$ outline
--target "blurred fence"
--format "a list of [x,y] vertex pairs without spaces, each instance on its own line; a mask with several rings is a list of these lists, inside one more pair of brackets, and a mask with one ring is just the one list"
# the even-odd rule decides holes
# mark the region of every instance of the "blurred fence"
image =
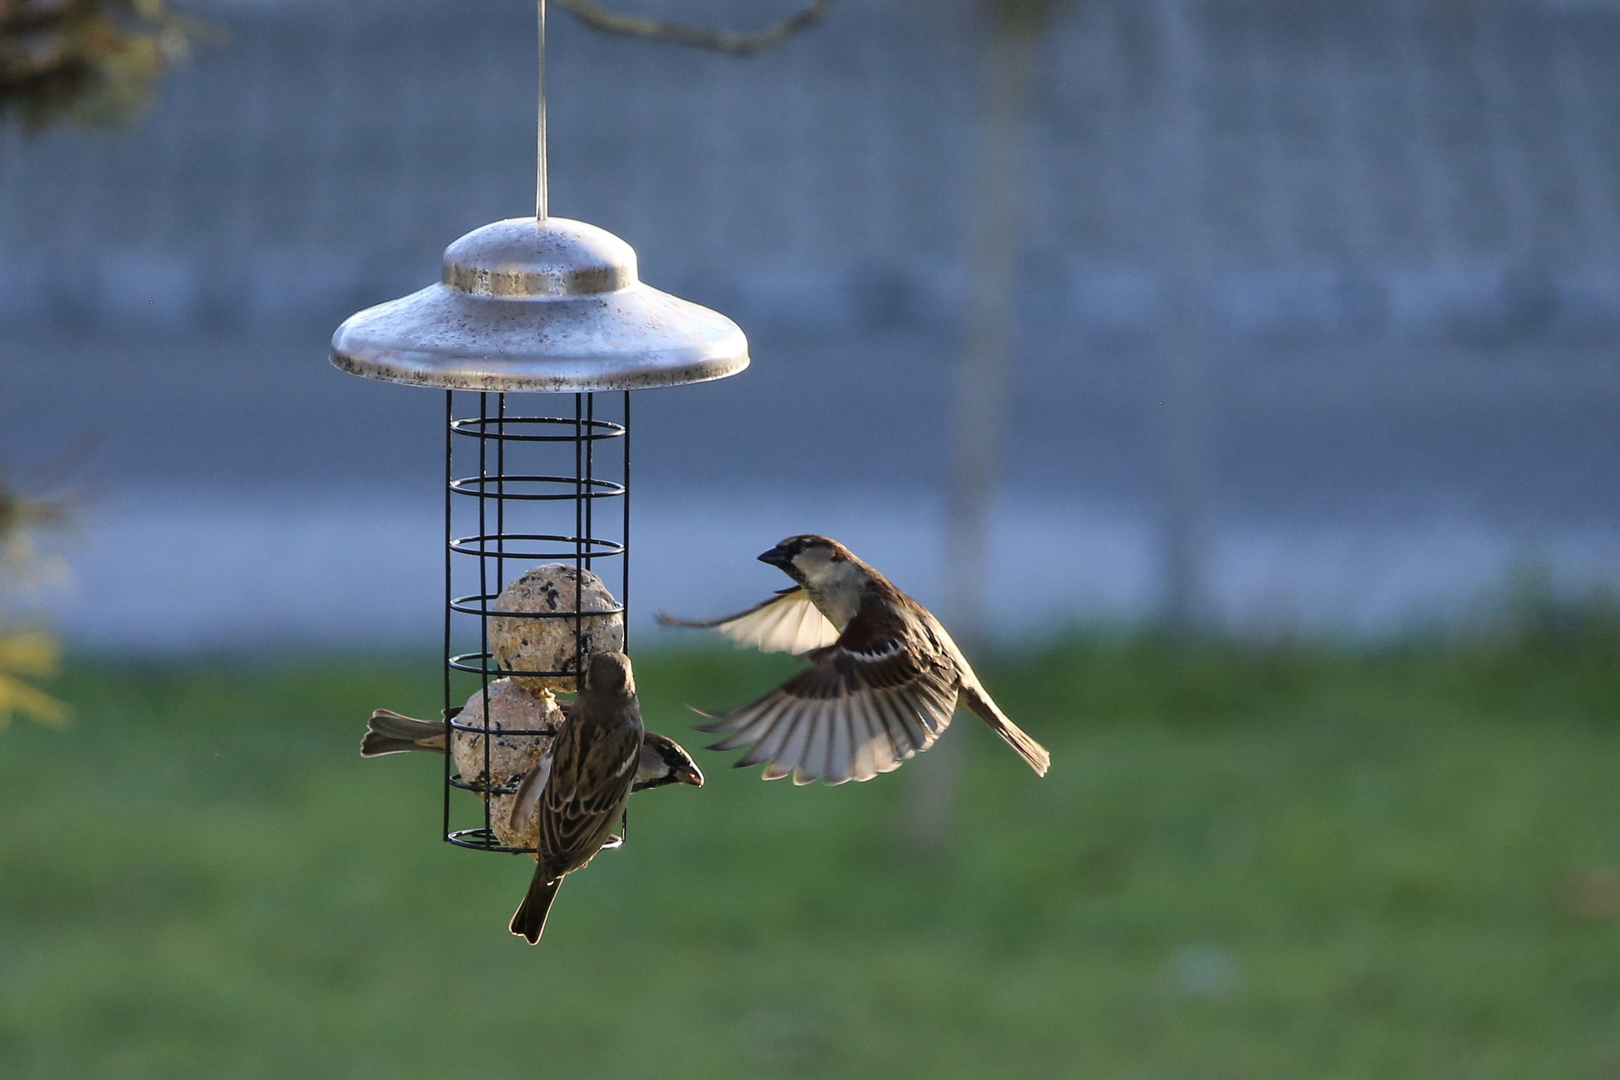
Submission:
[[[1255,522],[1388,528],[1390,520],[1455,515],[1507,537],[1497,547],[1552,552],[1567,531],[1620,528],[1620,184],[1620,5],[1598,0],[1086,0],[1052,30],[1038,84],[1028,188],[1019,351],[1007,477],[1014,496],[1042,490],[1136,520],[1163,520],[1177,427],[1190,425],[1215,550]],[[521,2],[255,0],[204,9],[232,34],[166,83],[148,120],[130,133],[0,137],[0,453],[27,460],[77,426],[107,435],[109,480],[137,486],[429,480],[434,445],[412,433],[434,406],[407,393],[345,384],[323,368],[324,336],[349,311],[431,281],[443,245],[472,226],[527,211],[532,183],[532,8]],[[591,34],[558,14],[552,56],[553,208],[615,230],[637,246],[648,280],[727,310],[751,332],[757,367],[737,384],[656,398],[642,416],[660,453],[644,475],[657,488],[771,489],[810,470],[824,488],[933,491],[944,471],[942,419],[959,324],[980,32],[967,0],[843,0],[824,24],[760,60],[739,61]],[[743,26],[791,6],[667,0],[630,7]],[[1188,348],[1193,412],[1173,407]]]
[[[1042,75],[1029,203],[1030,330],[1092,340],[1150,335],[1158,322],[1164,254],[1187,243],[1167,198],[1186,196],[1214,254],[1208,301],[1224,335],[1251,344],[1400,340],[1473,347],[1604,342],[1620,331],[1620,209],[1613,171],[1620,148],[1620,5],[1566,0],[1184,0],[1195,46],[1180,67],[1168,66],[1155,5],[1090,0],[1055,28]],[[6,137],[0,162],[0,237],[7,322],[240,326],[327,313],[419,283],[449,236],[524,209],[532,170],[532,14],[527,3],[450,4],[440,0],[289,1],[204,6],[233,36],[172,78],[143,128],[114,136]],[[964,2],[847,0],[825,24],[771,57],[747,63],[587,33],[559,16],[553,115],[557,197],[569,212],[635,237],[646,263],[666,280],[726,293],[745,318],[828,334],[891,327],[951,328],[966,201],[968,126],[974,112],[978,30]],[[667,2],[656,6],[715,21],[759,17],[752,4]],[[1165,120],[1165,97],[1187,114]],[[1166,129],[1189,144],[1166,148]]]

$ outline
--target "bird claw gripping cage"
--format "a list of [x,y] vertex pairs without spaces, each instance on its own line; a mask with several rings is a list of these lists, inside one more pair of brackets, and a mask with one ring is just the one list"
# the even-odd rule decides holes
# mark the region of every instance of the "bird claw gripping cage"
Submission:
[[[735,323],[718,313],[642,284],[635,253],[625,241],[593,225],[547,215],[544,129],[544,0],[539,0],[542,86],[536,216],[486,224],[446,248],[440,283],[351,315],[334,333],[330,360],[340,369],[366,378],[439,389],[445,392],[444,704],[445,758],[443,834],[450,843],[482,851],[533,852],[507,830],[502,805],[515,797],[521,773],[501,771],[497,747],[527,749],[531,763],[562,720],[549,690],[570,688],[589,648],[627,648],[630,562],[630,425],[632,391],[707,381],[733,375],[749,365],[746,339]],[[543,654],[553,661],[534,667],[521,649],[502,651],[514,621],[536,629],[560,624],[572,630],[572,647]],[[504,593],[537,563],[551,564],[550,602],[532,610],[502,603]],[[516,727],[497,719],[505,680],[540,687]],[[481,823],[457,828],[458,806],[457,790],[473,792],[482,803]],[[620,628],[600,641],[591,636],[604,619]]]

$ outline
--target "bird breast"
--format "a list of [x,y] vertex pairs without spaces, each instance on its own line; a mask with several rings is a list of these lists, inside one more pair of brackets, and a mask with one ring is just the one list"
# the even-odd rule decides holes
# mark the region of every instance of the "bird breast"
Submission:
[[815,605],[830,622],[841,631],[859,610],[861,594],[867,580],[857,567],[850,563],[827,563],[819,568],[813,576],[807,575],[804,585]]

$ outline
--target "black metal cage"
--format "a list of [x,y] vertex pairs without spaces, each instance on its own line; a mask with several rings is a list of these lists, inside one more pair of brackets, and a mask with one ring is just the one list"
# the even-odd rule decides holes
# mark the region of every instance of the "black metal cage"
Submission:
[[[572,670],[530,671],[500,668],[491,645],[490,618],[573,620],[576,670],[586,652],[585,618],[616,614],[626,621],[624,650],[628,651],[630,500],[630,393],[516,394],[446,390],[445,436],[444,667],[444,711],[446,735],[443,830],[448,842],[476,850],[520,853],[534,850],[501,843],[491,821],[496,796],[514,793],[516,781],[497,785],[491,760],[493,736],[539,739],[556,734],[551,726],[491,731],[490,682],[508,676],[573,677]],[[495,611],[493,605],[509,582],[536,563],[560,562],[575,568],[573,610],[538,612]],[[483,780],[461,777],[452,751],[458,731],[482,736]],[[583,570],[597,573],[617,601],[610,609],[583,608]],[[483,724],[459,722],[460,705],[482,689]],[[479,822],[470,822],[474,800],[455,796],[457,789],[479,795]]]

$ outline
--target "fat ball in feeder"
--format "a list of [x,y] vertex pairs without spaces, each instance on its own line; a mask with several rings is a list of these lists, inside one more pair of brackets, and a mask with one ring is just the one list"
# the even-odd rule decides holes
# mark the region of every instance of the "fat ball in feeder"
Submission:
[[[625,639],[622,609],[597,574],[558,562],[532,568],[503,588],[494,604],[494,611],[513,614],[489,619],[489,640],[498,667],[507,672],[550,671],[578,673],[581,657],[590,653],[623,651]],[[513,674],[510,679],[532,693],[549,695],[552,690],[576,691],[576,676]],[[575,620],[576,603],[579,611],[592,612]]]
[[563,714],[551,692],[532,694],[510,679],[499,679],[474,692],[451,722],[453,759],[462,781],[488,803],[490,824],[495,839],[503,846],[526,848],[535,847],[534,823],[508,822],[518,786],[551,745],[556,731],[562,726]]

